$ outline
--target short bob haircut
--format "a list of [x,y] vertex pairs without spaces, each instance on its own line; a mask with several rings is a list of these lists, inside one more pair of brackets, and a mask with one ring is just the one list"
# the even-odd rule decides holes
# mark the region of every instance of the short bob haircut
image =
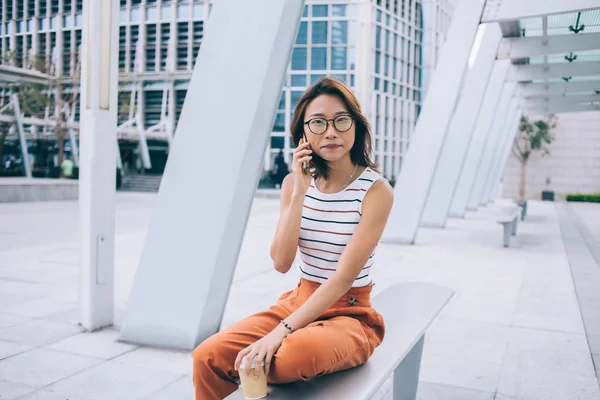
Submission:
[[[354,120],[355,134],[355,141],[350,153],[352,163],[371,168],[377,172],[377,165],[371,161],[372,141],[370,126],[367,120],[361,112],[359,102],[349,88],[339,81],[329,77],[324,77],[317,81],[314,85],[307,89],[295,107],[294,114],[291,124],[290,129],[294,146],[297,147],[304,133],[304,119],[306,110],[308,106],[314,99],[323,94],[337,96],[345,105],[348,112]],[[313,158],[310,163],[312,168],[313,175],[315,179],[319,177],[326,179],[329,177],[330,168],[327,161],[315,153],[312,153]]]

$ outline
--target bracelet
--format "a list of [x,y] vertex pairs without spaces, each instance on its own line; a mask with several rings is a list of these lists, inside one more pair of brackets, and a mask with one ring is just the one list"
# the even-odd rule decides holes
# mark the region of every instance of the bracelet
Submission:
[[291,332],[293,332],[293,328],[286,322],[287,321],[281,320],[281,324],[282,324]]

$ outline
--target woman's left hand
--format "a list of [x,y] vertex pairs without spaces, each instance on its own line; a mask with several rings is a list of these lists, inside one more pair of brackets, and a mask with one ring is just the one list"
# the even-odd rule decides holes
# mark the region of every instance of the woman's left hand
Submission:
[[[281,325],[262,338],[238,353],[234,366],[235,370],[239,369],[242,359],[246,358],[248,362],[246,362],[245,371],[246,375],[250,375],[252,360],[256,357],[256,365],[259,367],[264,359],[265,365],[265,375],[269,374],[271,362],[274,355],[281,345],[286,333],[279,328],[284,327]],[[256,378],[258,378],[261,369],[256,367],[254,373]]]

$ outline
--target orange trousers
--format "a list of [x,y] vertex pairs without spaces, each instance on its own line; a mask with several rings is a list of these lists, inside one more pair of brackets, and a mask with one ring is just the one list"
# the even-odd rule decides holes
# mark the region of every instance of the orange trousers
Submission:
[[[383,339],[385,330],[382,316],[372,308],[370,300],[371,286],[352,288],[314,322],[288,335],[274,356],[270,372],[267,378],[269,383],[285,383],[302,380],[351,368],[365,363]],[[240,351],[266,335],[306,301],[321,284],[302,279],[295,289],[283,294],[275,304],[266,311],[255,314],[206,339],[192,352],[193,364],[193,380],[196,400],[216,400],[223,399],[238,389],[238,372],[234,370],[234,361]]]

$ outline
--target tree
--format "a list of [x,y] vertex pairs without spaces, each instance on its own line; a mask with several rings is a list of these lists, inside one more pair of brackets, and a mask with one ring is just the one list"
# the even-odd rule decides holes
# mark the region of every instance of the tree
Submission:
[[521,175],[519,193],[519,200],[525,200],[526,188],[526,169],[531,156],[535,152],[541,152],[541,156],[545,156],[550,154],[549,147],[555,138],[550,131],[556,127],[556,118],[553,114],[544,119],[532,121],[526,116],[522,116],[520,121],[518,133],[514,140],[512,150],[512,154],[521,163]]
[[[80,58],[78,53],[75,61],[74,72],[72,76],[63,76],[61,71],[57,71],[57,63],[59,55],[55,47],[49,60],[46,57],[34,54],[29,55],[26,67],[48,75],[47,83],[21,83],[13,85],[10,88],[18,97],[22,114],[36,120],[40,125],[49,127],[56,137],[58,149],[58,167],[62,164],[64,157],[64,143],[68,136],[69,129],[68,124],[74,120],[76,108],[79,104],[80,90]],[[3,62],[13,64],[17,54],[13,52],[4,57]],[[6,135],[3,130],[0,138],[3,145]]]

